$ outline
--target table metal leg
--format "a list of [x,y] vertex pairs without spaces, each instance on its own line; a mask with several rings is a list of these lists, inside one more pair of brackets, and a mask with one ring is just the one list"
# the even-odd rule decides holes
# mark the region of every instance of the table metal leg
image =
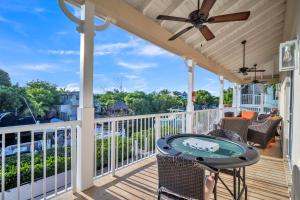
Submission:
[[234,167],[233,172],[233,190],[234,188],[233,196],[235,200],[236,200],[236,170]]
[[241,168],[239,168],[238,171],[238,194],[240,194],[241,190],[240,189],[241,179],[240,178],[241,174],[240,171],[241,173]]
[[217,182],[219,178],[219,173],[215,173],[215,181],[214,192],[213,190],[214,194],[214,200],[217,200]]

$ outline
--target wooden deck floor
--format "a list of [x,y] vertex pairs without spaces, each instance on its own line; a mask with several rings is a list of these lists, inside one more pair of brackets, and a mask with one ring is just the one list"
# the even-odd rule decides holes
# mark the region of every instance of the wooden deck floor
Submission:
[[[125,168],[117,172],[115,177],[109,175],[95,181],[95,186],[83,192],[78,193],[74,195],[70,193],[65,194],[56,199],[91,199],[112,200],[116,200],[120,199],[125,200],[147,200],[156,199],[157,183],[157,169],[155,157],[152,157]],[[247,168],[247,173],[248,195],[248,199],[263,200],[285,200],[289,199],[288,186],[287,180],[285,172],[286,168],[286,164],[282,159],[264,156],[262,156],[260,161],[256,164]],[[218,199],[231,199],[229,194],[220,183],[218,186]],[[230,186],[232,182],[232,177],[221,175]]]

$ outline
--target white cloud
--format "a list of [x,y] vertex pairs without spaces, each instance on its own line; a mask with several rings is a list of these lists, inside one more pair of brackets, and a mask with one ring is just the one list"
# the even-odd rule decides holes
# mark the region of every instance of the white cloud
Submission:
[[79,51],[73,50],[48,50],[47,53],[53,55],[79,55],[80,53]]
[[69,91],[79,91],[80,90],[79,83],[71,83],[67,84],[67,85],[63,87],[58,87]]
[[156,67],[157,65],[153,63],[128,63],[123,61],[119,61],[117,64],[122,67],[133,70],[142,70]]
[[144,44],[142,45],[141,45],[132,52],[130,53],[134,53],[139,55],[152,56],[163,56],[161,55],[171,56],[172,54],[166,51],[161,48],[158,47],[151,44]]
[[53,72],[58,69],[58,67],[53,65],[45,64],[37,64],[35,65],[23,65],[22,68],[25,69],[34,71],[47,72]]

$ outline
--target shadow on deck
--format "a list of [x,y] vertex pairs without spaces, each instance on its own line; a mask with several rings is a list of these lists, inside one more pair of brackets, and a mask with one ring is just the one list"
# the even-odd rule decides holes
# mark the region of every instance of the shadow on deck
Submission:
[[[113,200],[121,199],[132,200],[139,199],[149,200],[157,198],[157,184],[158,180],[157,175],[157,169],[155,157],[151,157],[151,158],[141,161],[118,171],[115,177],[108,175],[100,179],[95,181],[95,186],[83,192],[74,194],[68,193],[56,199],[90,199]],[[265,156],[269,150],[267,149],[263,151],[260,150],[262,155],[260,161],[256,164],[247,168],[246,170],[248,189],[248,199],[263,200],[285,200],[289,199],[288,184],[287,175],[286,177],[287,163],[282,159],[269,156]],[[225,189],[222,184],[218,184],[218,199],[231,199],[229,194]],[[232,184],[232,177],[225,175],[221,175],[223,179],[230,187]],[[276,151],[276,146],[273,146],[271,150]],[[211,199],[213,199],[213,195],[211,195]]]

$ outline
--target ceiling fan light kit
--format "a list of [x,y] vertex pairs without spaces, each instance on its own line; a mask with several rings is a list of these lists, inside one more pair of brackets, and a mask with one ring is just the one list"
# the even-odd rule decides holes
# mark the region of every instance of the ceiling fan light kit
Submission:
[[188,18],[179,17],[163,15],[158,15],[157,18],[159,20],[167,20],[181,22],[189,23],[192,25],[188,27],[181,30],[168,39],[169,41],[173,41],[174,40],[185,33],[194,28],[198,29],[207,41],[211,40],[215,38],[215,36],[206,24],[207,23],[213,24],[214,23],[219,23],[237,21],[243,21],[248,19],[250,15],[250,11],[227,14],[217,16],[209,17],[209,13],[216,1],[217,0],[204,0],[200,8],[200,0],[198,0],[197,3],[197,10],[192,11],[188,16]]

